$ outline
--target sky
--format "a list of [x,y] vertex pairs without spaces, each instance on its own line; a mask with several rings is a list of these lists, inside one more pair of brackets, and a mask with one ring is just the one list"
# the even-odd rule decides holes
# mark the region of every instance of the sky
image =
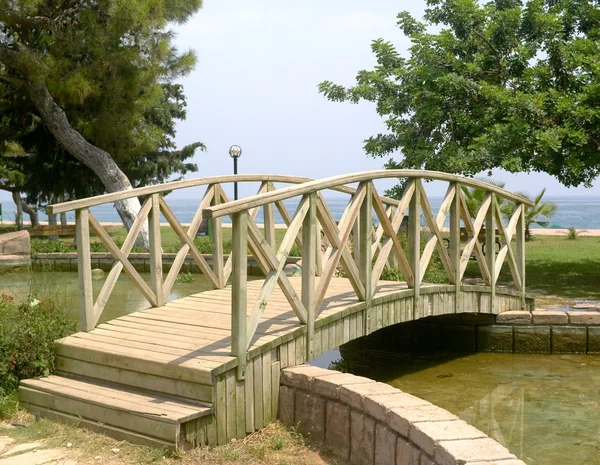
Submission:
[[[198,60],[195,70],[180,82],[185,86],[188,108],[187,120],[178,123],[176,141],[180,147],[199,140],[207,145],[207,152],[197,152],[194,161],[198,164],[199,172],[188,174],[188,178],[232,173],[232,161],[227,152],[232,144],[240,145],[243,151],[239,163],[239,171],[245,173],[272,173],[314,177],[321,177],[382,168],[385,160],[368,158],[362,148],[364,139],[386,130],[372,104],[331,103],[317,92],[317,84],[327,79],[342,85],[352,85],[358,70],[372,68],[375,62],[370,46],[373,39],[383,38],[395,44],[400,52],[406,54],[409,44],[396,26],[396,13],[405,9],[420,18],[425,6],[423,1],[374,0],[370,2],[351,0],[303,0],[294,2],[277,0],[204,0],[204,7],[186,24],[174,27],[178,50],[195,50]],[[536,193],[544,186],[548,195],[600,195],[600,180],[591,188],[568,189],[548,175],[537,173],[528,175],[497,172],[494,177],[505,182],[508,190]],[[190,197],[189,190],[170,194],[178,198]],[[435,195],[443,195],[446,186],[439,186],[430,192]],[[9,202],[9,195],[0,191],[0,201]],[[241,195],[250,195],[252,191],[241,185]],[[388,181],[378,184],[382,189],[394,183]]]

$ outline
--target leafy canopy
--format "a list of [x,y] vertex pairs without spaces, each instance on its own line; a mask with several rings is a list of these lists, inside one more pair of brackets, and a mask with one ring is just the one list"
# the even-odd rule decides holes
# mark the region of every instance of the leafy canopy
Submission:
[[72,127],[94,145],[109,153],[135,186],[164,181],[176,173],[183,174],[197,169],[194,164],[186,162],[202,144],[197,143],[175,151],[175,120],[186,118],[184,89],[173,81],[189,73],[197,61],[192,51],[181,53],[172,45],[173,33],[169,28],[171,24],[184,22],[201,7],[201,0],[0,0],[0,43],[21,52],[21,60],[26,62],[26,72],[19,73],[0,63],[0,152],[9,143],[18,143],[27,153],[20,167],[28,182],[27,191],[31,196],[65,195],[69,197],[93,195],[104,191],[104,186],[96,179],[91,170],[64,150],[44,125],[20,79],[43,79],[55,101],[64,110]]
[[587,0],[496,0],[484,3],[476,0],[427,0],[427,9],[422,22],[418,21],[405,12],[398,14],[398,27],[412,42],[407,59],[402,57],[390,42],[378,39],[371,44],[378,63],[374,69],[359,71],[354,86],[348,88],[326,81],[319,85],[319,91],[332,101],[357,103],[362,100],[376,103],[376,110],[385,120],[387,132],[370,137],[365,142],[364,149],[371,157],[386,157],[398,151],[402,152],[402,160],[389,159],[387,168],[419,168],[471,175],[498,167],[511,172],[545,171],[567,186],[590,185],[600,171],[600,4]]

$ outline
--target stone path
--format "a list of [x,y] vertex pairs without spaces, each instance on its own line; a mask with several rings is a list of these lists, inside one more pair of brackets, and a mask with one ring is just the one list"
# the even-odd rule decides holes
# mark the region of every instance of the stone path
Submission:
[[45,449],[43,443],[36,442],[13,445],[14,440],[7,436],[0,436],[0,465],[77,465],[77,462],[68,458],[68,450],[56,448]]

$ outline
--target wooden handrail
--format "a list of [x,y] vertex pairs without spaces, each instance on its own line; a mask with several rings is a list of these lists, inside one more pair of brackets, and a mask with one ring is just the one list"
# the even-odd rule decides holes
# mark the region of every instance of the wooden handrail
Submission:
[[[442,172],[419,170],[375,170],[350,174],[339,175],[327,178],[305,182],[299,185],[293,186],[227,203],[222,205],[206,208],[203,214],[205,218],[216,218],[229,215],[246,209],[259,207],[274,202],[278,202],[302,195],[327,189],[338,190],[347,184],[391,178],[425,179],[452,182],[458,182],[463,185],[483,190],[497,195],[511,201],[524,204],[530,207],[535,206],[534,202],[527,198],[510,192],[488,183],[474,179]],[[384,198],[388,201],[393,199]]]
[[[238,182],[264,182],[298,184],[314,181],[314,178],[280,175],[248,174],[242,174],[238,175],[224,175],[205,177],[159,184],[91,197],[46,206],[46,209],[49,214],[57,214],[96,206],[136,197],[142,197],[154,194],[168,192],[188,188],[214,184],[224,184]],[[343,186],[339,186],[331,189],[339,192],[352,195],[356,190],[351,187]],[[397,201],[394,199],[383,197],[382,200],[385,205],[397,205]]]

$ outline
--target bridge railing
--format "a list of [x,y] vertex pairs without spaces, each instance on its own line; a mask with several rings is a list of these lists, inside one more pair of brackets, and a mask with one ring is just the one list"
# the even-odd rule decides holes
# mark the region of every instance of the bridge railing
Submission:
[[[120,276],[124,270],[135,286],[152,306],[157,307],[165,304],[186,259],[189,255],[215,289],[225,288],[234,267],[232,255],[226,256],[224,250],[221,216],[211,219],[212,265],[199,251],[193,242],[203,220],[203,209],[230,202],[222,185],[235,182],[259,184],[258,195],[276,190],[275,183],[296,184],[313,181],[309,178],[275,175],[238,175],[234,176],[217,176],[166,183],[52,205],[46,208],[51,215],[75,210],[80,300],[80,326],[83,331],[90,331],[96,326]],[[142,206],[123,243],[120,247],[89,209],[93,207],[120,201],[138,196],[142,201]],[[189,226],[183,226],[163,195],[172,191],[195,187],[206,188]],[[115,260],[114,264],[95,300],[93,293],[90,234],[90,227]],[[283,201],[274,201],[264,205],[262,239],[271,247],[275,247],[275,209],[277,209],[285,224],[291,228],[293,220]],[[131,262],[129,257],[143,228],[148,228],[149,240],[150,283],[146,282]],[[182,244],[167,274],[163,277],[163,257],[160,224],[161,213]],[[261,207],[247,209],[248,221],[254,221]],[[352,195],[356,189],[340,185],[336,191]],[[268,269],[269,263],[256,251],[262,270]],[[382,199],[386,206],[395,206],[398,202],[392,199]],[[254,251],[261,250],[262,243],[254,242],[250,245]],[[302,244],[301,238],[295,237],[296,243]],[[316,237],[310,240],[316,248]]]
[[[482,278],[491,291],[490,312],[494,310],[496,286],[504,261],[508,262],[514,285],[521,292],[523,308],[525,303],[525,208],[534,204],[527,199],[484,182],[445,173],[414,170],[383,170],[331,177],[263,193],[252,197],[204,208],[204,217],[213,220],[227,216],[231,217],[233,225],[232,268],[232,354],[239,359],[238,376],[244,377],[248,349],[275,287],[279,286],[300,322],[307,325],[307,359],[314,357],[314,324],[331,280],[341,266],[359,300],[369,302],[373,297],[384,268],[392,255],[414,294],[415,310],[419,304],[420,292],[426,270],[436,249],[448,281],[455,286],[457,313],[459,309],[461,284],[471,256],[475,255]],[[254,209],[280,203],[291,198],[299,198],[298,206],[278,247],[261,234],[252,214]],[[266,277],[257,300],[248,317],[247,260],[249,252],[256,258]],[[299,296],[284,271],[285,260],[298,236],[301,236],[302,258],[301,292]],[[384,178],[398,178],[407,180],[402,198],[397,202],[380,196],[373,181]],[[323,192],[329,189],[346,189],[350,199],[339,222],[335,221]],[[423,180],[443,181],[449,184],[441,205],[435,216],[423,184]],[[463,186],[483,190],[485,195],[476,215],[470,212],[463,194]],[[408,212],[408,253],[404,251],[398,235],[403,219]],[[500,207],[500,199],[513,204],[512,213],[506,219]],[[318,231],[319,225],[330,245],[322,254]],[[429,238],[421,245],[422,233],[421,216],[425,217]],[[505,240],[496,254],[496,234]],[[467,235],[466,243],[461,244],[461,223]],[[358,188],[352,192],[348,191],[348,184],[358,183]],[[373,230],[373,211],[378,226]],[[485,230],[485,241],[480,240],[480,233]],[[444,225],[448,220],[447,233]]]

